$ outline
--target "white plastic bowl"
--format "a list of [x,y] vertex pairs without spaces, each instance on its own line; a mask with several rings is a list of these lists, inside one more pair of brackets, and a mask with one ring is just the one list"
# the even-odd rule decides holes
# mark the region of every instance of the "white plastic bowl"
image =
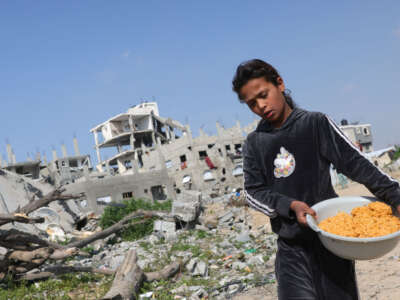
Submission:
[[318,227],[318,223],[327,218],[334,216],[339,212],[343,212],[350,213],[353,208],[366,205],[372,201],[376,201],[376,199],[371,197],[360,197],[351,196],[347,197],[340,197],[326,200],[318,203],[311,208],[317,212],[317,220],[308,214],[306,218],[308,225],[315,231],[316,231],[323,245],[333,253],[340,257],[352,260],[366,260],[378,258],[386,254],[395,248],[400,238],[400,231],[384,236],[369,238],[360,238],[346,237],[332,234],[322,230]]

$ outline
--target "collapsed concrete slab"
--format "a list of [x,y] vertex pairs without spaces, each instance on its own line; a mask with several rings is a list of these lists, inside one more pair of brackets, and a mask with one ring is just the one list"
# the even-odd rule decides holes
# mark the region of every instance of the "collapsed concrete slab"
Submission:
[[156,220],[154,223],[154,232],[159,235],[167,239],[167,240],[172,239],[176,237],[176,226],[175,222],[171,222],[160,220]]
[[177,219],[186,223],[195,223],[200,214],[202,202],[202,193],[198,191],[183,191],[172,204],[172,213]]
[[[23,207],[35,198],[41,197],[55,189],[53,186],[44,182],[30,179],[26,177],[3,169],[0,169],[0,212],[8,214],[14,211],[19,207]],[[82,212],[74,200],[67,200],[69,201],[61,202],[57,201],[50,204],[48,209],[43,211],[41,216],[45,217],[45,223],[36,225],[18,223],[14,225],[9,224],[4,227],[6,228],[12,226],[22,230],[34,233],[48,230],[42,226],[45,226],[55,222],[65,231],[69,232],[73,230],[75,221],[79,218]]]

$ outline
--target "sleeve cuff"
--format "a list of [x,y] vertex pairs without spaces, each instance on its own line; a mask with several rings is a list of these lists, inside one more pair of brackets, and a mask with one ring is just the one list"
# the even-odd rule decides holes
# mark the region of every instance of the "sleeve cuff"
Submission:
[[283,197],[277,201],[277,205],[276,210],[278,214],[279,215],[286,218],[290,219],[294,219],[295,217],[294,213],[290,208],[291,203],[296,200],[285,196],[281,196]]

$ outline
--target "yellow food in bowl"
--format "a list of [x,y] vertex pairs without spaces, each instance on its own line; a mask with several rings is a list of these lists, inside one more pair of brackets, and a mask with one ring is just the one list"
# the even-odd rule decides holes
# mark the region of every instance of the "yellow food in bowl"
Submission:
[[370,204],[352,209],[351,214],[340,212],[335,216],[326,219],[320,222],[318,226],[323,230],[330,233],[343,236],[350,237],[366,238],[382,236],[390,234],[400,230],[400,219],[392,215],[392,210],[389,206],[381,202],[371,202]]

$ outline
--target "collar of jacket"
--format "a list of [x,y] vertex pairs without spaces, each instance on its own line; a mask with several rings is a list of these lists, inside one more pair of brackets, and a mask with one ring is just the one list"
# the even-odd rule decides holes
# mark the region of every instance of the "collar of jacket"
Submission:
[[288,117],[280,128],[274,128],[267,120],[261,119],[257,126],[256,131],[270,132],[275,131],[283,130],[291,126],[295,120],[305,113],[305,111],[299,108],[294,108]]

